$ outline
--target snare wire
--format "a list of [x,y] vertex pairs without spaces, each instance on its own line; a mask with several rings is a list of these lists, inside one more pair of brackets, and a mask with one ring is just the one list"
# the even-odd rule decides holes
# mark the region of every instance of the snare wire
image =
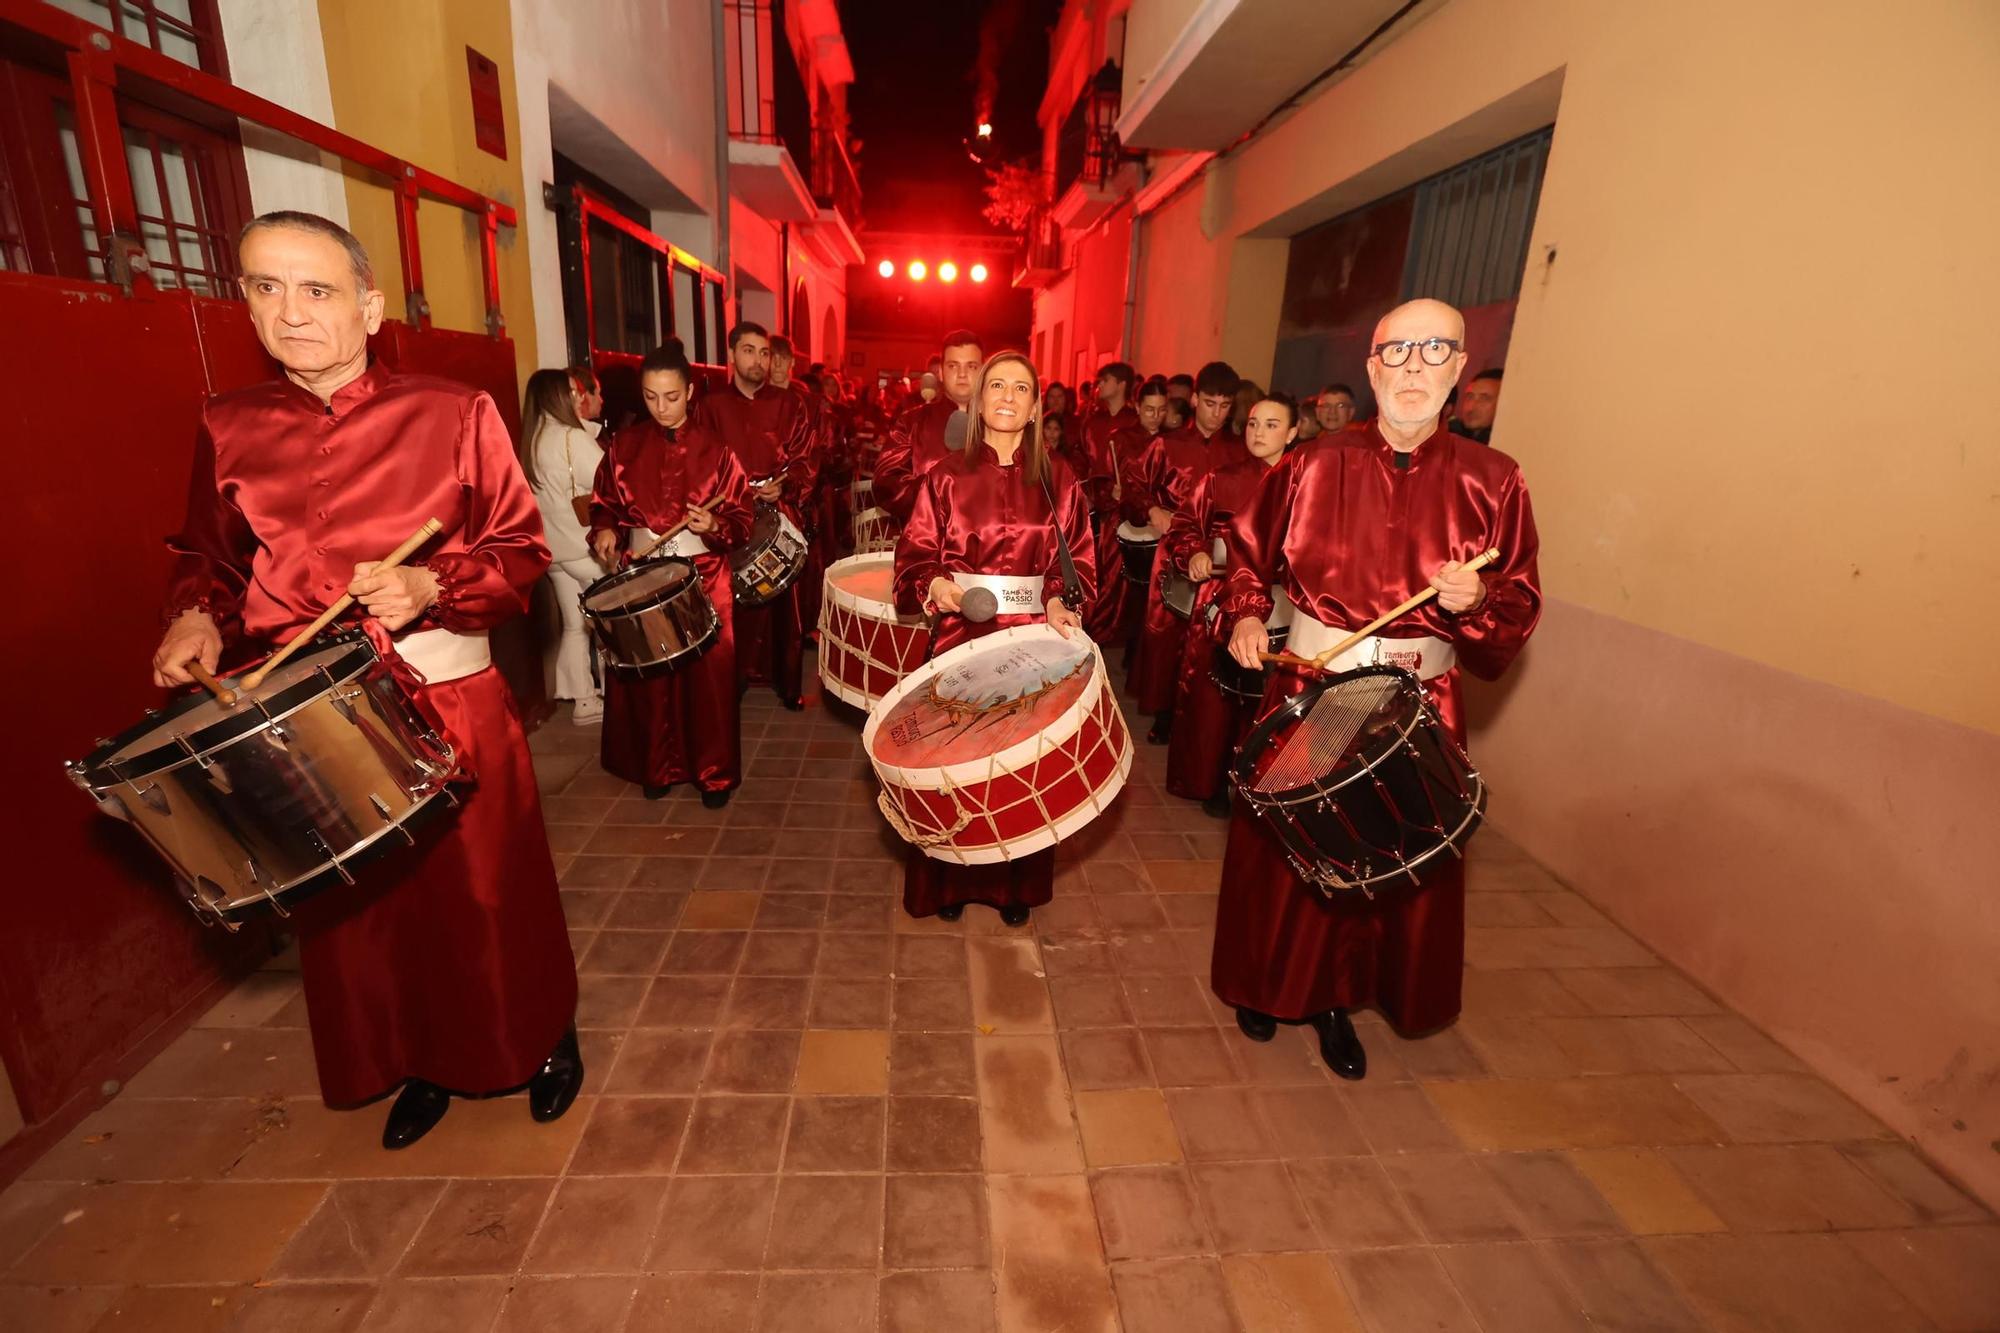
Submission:
[[1324,691],[1290,735],[1268,769],[1257,777],[1253,790],[1264,793],[1295,789],[1330,774],[1338,765],[1365,723],[1400,691],[1399,681],[1390,676],[1370,675],[1334,683]]

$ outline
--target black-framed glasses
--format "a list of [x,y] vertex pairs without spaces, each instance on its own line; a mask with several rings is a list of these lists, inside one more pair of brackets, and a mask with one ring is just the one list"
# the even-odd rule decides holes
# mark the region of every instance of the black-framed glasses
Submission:
[[1403,366],[1409,359],[1412,349],[1419,349],[1424,364],[1431,366],[1442,366],[1462,349],[1461,340],[1432,337],[1428,339],[1391,341],[1376,344],[1371,351],[1386,367],[1395,368]]

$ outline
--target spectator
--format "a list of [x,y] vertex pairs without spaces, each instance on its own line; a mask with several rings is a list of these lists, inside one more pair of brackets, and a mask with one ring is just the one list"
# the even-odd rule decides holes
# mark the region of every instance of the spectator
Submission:
[[604,702],[591,670],[591,649],[581,606],[583,591],[606,571],[592,557],[588,544],[589,506],[593,482],[604,453],[597,441],[601,428],[584,410],[593,402],[601,410],[601,396],[581,391],[575,370],[542,369],[531,374],[524,397],[521,456],[522,470],[537,501],[552,559],[547,575],[563,618],[556,660],[555,698],[573,700],[572,721],[581,726],[601,719]]
[[1458,392],[1456,417],[1450,421],[1449,429],[1452,433],[1483,443],[1490,443],[1504,370],[1497,367],[1479,373]]

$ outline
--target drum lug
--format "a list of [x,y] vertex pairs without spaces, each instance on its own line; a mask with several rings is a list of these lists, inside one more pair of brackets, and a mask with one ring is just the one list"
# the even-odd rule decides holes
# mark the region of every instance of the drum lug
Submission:
[[306,836],[314,848],[332,867],[345,883],[351,884],[355,882],[353,877],[318,830],[310,830]]
[[163,790],[156,784],[145,788],[135,788],[135,793],[143,804],[158,814],[165,816],[172,814],[169,802]]
[[[358,715],[352,701],[362,693],[358,687],[344,687],[329,687],[328,700],[348,724],[357,724]],[[325,669],[322,665],[320,670],[324,675]]]
[[203,764],[205,775],[212,786],[223,795],[233,795],[233,787],[225,765],[219,762]]
[[205,754],[197,751],[192,745],[184,733],[176,732],[174,736],[174,743],[191,759],[199,766],[205,770],[209,767],[211,762]]

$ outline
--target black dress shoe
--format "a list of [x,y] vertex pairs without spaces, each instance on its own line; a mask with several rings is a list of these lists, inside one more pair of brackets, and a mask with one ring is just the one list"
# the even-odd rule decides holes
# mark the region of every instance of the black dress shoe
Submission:
[[441,1087],[423,1080],[413,1078],[407,1081],[392,1106],[383,1131],[382,1146],[391,1151],[408,1147],[420,1139],[439,1123],[449,1109],[450,1094]]
[[729,804],[732,794],[731,788],[717,791],[704,791],[701,795],[701,803],[704,808],[712,810],[720,809]]
[[941,921],[955,922],[961,919],[964,904],[954,904],[939,908],[936,915]]
[[672,784],[648,784],[643,787],[643,794],[646,800],[659,800],[669,795],[672,789]]
[[1346,1010],[1336,1010],[1313,1018],[1312,1023],[1318,1036],[1322,1057],[1330,1069],[1344,1080],[1359,1080],[1365,1077],[1367,1065],[1365,1052]]
[[1204,813],[1214,818],[1226,820],[1231,817],[1231,804],[1226,786],[1204,800],[1201,807]]
[[793,712],[800,712],[804,710],[804,701],[786,698],[781,698],[781,703],[786,710]]
[[1030,907],[1023,905],[1012,905],[1000,909],[1000,916],[1003,923],[1011,927],[1019,927],[1025,925],[1030,917]]
[[554,1049],[529,1082],[528,1094],[532,1119],[545,1124],[560,1118],[571,1106],[583,1082],[584,1068],[578,1047],[576,1030],[572,1025],[559,1040]]
[[1259,1042],[1270,1042],[1275,1034],[1277,1024],[1275,1017],[1244,1007],[1237,1007],[1235,1011],[1239,1028],[1247,1038]]

